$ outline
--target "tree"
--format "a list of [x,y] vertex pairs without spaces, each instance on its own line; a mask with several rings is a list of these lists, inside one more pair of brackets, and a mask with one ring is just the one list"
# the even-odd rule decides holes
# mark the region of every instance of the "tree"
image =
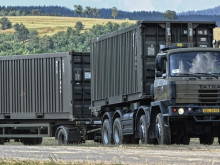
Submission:
[[9,18],[3,17],[0,19],[1,29],[4,30],[12,28],[12,24],[11,23],[8,19]]
[[164,12],[163,15],[164,17],[170,20],[177,19],[177,15],[175,11],[168,10]]
[[118,8],[114,7],[112,9],[112,17],[115,19],[118,15],[119,14],[117,9]]
[[82,29],[83,31],[84,26],[81,21],[76,22],[76,25],[74,26],[77,31],[80,32]]
[[38,16],[42,15],[41,14],[41,10],[39,9],[34,9],[36,10],[31,10],[31,15]]
[[92,11],[92,8],[88,6],[87,5],[83,12],[86,16],[87,18],[89,14],[90,15]]
[[52,49],[54,48],[54,44],[52,40],[49,36],[42,36],[44,37],[40,38],[39,43],[40,49],[41,47],[42,52],[47,52]]
[[19,24],[18,23],[14,25],[15,32],[14,35],[15,39],[19,41],[23,41],[23,44],[25,40],[28,39],[29,30],[22,24],[23,23]]
[[99,10],[96,8],[92,8],[92,12],[91,10],[92,15],[96,18],[98,16],[100,16]]
[[80,16],[81,15],[83,14],[83,7],[80,5],[74,5],[74,12],[75,14]]

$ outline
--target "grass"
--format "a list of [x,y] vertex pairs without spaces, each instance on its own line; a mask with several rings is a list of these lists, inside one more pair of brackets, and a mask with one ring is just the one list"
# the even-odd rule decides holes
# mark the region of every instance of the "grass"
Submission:
[[[77,21],[81,21],[84,25],[84,30],[89,30],[93,25],[100,24],[102,25],[105,24],[110,21],[110,22],[117,23],[122,24],[120,23],[126,22],[131,23],[135,23],[136,21],[125,20],[109,19],[101,19],[91,18],[71,17],[66,17],[46,16],[12,16],[10,17],[6,17],[12,22],[12,26],[13,25],[17,23],[22,23],[29,29],[38,31],[40,36],[42,36],[46,35],[50,36],[58,32],[62,31],[66,31],[68,27],[70,27],[74,28],[75,25]],[[11,33],[15,31],[12,29],[11,29],[3,31],[4,30],[0,30],[0,33]]]
[[[3,165],[102,165],[106,164],[102,162],[100,163],[91,163],[86,161],[82,162],[73,162],[75,163],[60,161],[54,160],[46,161],[30,160],[23,160],[15,159],[11,159],[3,158],[5,159],[0,159],[0,164]],[[114,164],[116,163],[112,163],[112,165],[120,165],[120,163]]]
[[[130,148],[128,147],[139,148],[149,148],[154,149],[152,148],[159,149],[164,149],[162,148],[167,147],[171,149],[182,148],[188,149],[189,148],[195,148],[193,147],[200,148],[205,146],[209,146],[207,145],[201,145],[198,138],[191,138],[190,143],[190,145],[156,145],[142,145],[141,143],[137,145],[138,144],[131,144],[119,146],[119,147]],[[59,146],[57,140],[54,140],[56,139],[52,137],[48,138],[46,137],[44,138],[43,139],[42,146]],[[84,143],[76,145],[76,146],[83,147],[105,147],[102,144],[94,142],[91,140],[87,140],[86,143]],[[14,145],[18,146],[23,145],[23,144],[19,142],[14,142],[12,139],[9,143],[5,143],[5,145]],[[219,146],[218,142],[218,138],[215,138],[214,141],[213,145],[209,145],[212,146]],[[107,147],[115,147],[114,145],[110,145]],[[74,145],[69,145],[72,146]]]

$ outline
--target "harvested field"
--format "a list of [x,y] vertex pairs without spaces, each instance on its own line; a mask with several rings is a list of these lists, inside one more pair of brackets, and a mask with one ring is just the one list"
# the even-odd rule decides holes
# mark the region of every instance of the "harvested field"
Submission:
[[[46,35],[50,36],[57,33],[58,32],[62,31],[66,31],[68,27],[70,27],[74,28],[76,22],[80,21],[82,22],[84,26],[84,30],[88,30],[93,27],[92,26],[97,24],[104,25],[108,22],[116,23],[120,24],[124,22],[131,23],[135,23],[136,21],[125,20],[109,19],[103,19],[75,17],[65,17],[47,16],[8,16],[10,17],[6,17],[12,22],[12,26],[13,25],[17,23],[23,23],[28,29],[32,30],[36,30],[38,31],[40,36],[42,36]],[[0,30],[0,33],[13,33],[15,29],[9,29],[7,30]]]

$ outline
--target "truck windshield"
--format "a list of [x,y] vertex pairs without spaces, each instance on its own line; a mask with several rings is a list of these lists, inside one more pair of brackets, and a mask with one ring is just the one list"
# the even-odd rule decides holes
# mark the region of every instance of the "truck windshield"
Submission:
[[171,76],[194,76],[210,75],[215,76],[219,74],[220,74],[220,52],[184,52],[182,53],[175,53],[170,55],[170,70]]

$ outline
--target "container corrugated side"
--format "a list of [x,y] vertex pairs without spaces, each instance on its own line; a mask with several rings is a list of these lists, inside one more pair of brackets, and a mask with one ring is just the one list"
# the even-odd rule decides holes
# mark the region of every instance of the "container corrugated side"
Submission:
[[72,113],[72,105],[71,103],[72,93],[70,92],[72,88],[71,83],[71,74],[72,74],[70,62],[72,57],[67,53],[57,53],[53,54],[41,54],[35,55],[13,56],[0,57],[0,119],[34,119],[38,118],[51,119],[68,119]]

